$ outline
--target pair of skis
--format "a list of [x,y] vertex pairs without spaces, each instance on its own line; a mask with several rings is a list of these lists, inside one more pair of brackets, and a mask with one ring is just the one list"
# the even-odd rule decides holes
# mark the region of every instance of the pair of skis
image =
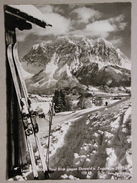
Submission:
[[35,139],[35,140],[38,150],[42,166],[42,169],[45,176],[45,179],[49,179],[48,168],[46,163],[46,159],[44,155],[43,156],[42,147],[39,139],[38,132],[39,130],[38,125],[36,119],[36,113],[32,108],[31,101],[29,98],[25,82],[23,78],[20,64],[19,57],[18,59],[17,43],[13,44],[15,45],[10,44],[7,48],[7,57],[9,64],[13,80],[17,97],[18,102],[21,114],[22,114],[22,119],[25,133],[26,139],[26,141],[30,157],[32,170],[34,178],[35,179],[39,179],[38,171],[38,167],[36,164],[35,157],[31,140],[32,135]]

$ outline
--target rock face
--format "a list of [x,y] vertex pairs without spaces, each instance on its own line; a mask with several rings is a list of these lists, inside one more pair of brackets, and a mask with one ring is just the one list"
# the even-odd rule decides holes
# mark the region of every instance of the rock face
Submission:
[[98,86],[105,85],[109,87],[130,86],[131,82],[131,62],[120,50],[115,48],[111,43],[103,38],[99,38],[94,41],[90,39],[76,38],[61,37],[50,43],[43,43],[35,45],[32,48],[28,53],[22,60],[22,64],[24,69],[30,73],[35,75],[34,76],[26,80],[28,87],[29,92],[39,92],[47,94],[51,94],[56,89],[76,89],[85,88],[89,85]]

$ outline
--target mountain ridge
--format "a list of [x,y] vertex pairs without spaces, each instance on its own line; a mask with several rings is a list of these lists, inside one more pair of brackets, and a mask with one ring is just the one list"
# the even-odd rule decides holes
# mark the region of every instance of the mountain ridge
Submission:
[[[93,41],[87,38],[85,40],[84,38],[76,40],[71,38],[65,37],[59,38],[51,43],[42,43],[38,45],[33,45],[32,49],[23,57],[22,64],[25,70],[34,74],[34,76],[26,81],[30,91],[31,87],[36,90],[37,87],[44,92],[48,90],[50,93],[50,87],[53,93],[53,89],[81,87],[91,85],[95,86],[106,85],[110,87],[121,86],[129,86],[131,82],[131,63],[127,56],[118,49],[113,46],[113,44],[103,38],[99,38]],[[27,69],[25,66],[26,63]]]

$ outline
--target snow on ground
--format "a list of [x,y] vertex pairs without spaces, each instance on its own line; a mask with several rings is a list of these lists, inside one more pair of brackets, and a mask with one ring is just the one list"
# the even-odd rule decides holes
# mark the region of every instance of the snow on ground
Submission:
[[34,102],[36,103],[32,103],[34,104],[32,105],[34,110],[35,110],[40,113],[44,113],[46,116],[48,114],[50,107],[50,103],[52,102]]
[[65,174],[60,177],[63,179],[75,180],[79,180],[80,179],[73,176],[74,175],[69,175],[69,176],[66,174]]
[[[91,108],[81,110],[64,112],[58,113],[54,116],[55,120],[52,125],[52,129],[50,139],[50,158],[55,157],[54,161],[52,163],[52,167],[57,166],[54,163],[60,159],[62,148],[64,149],[64,145],[67,143],[66,134],[70,133],[71,129],[77,134],[72,144],[69,144],[70,152],[73,158],[71,161],[72,162],[71,166],[74,168],[84,167],[102,166],[107,169],[110,169],[114,167],[118,167],[119,168],[125,165],[125,167],[129,169],[127,172],[129,178],[132,173],[132,155],[130,147],[132,141],[130,133],[130,123],[131,107],[129,102],[125,102],[121,108],[122,102],[120,100],[118,104],[111,107],[107,106],[94,106]],[[72,171],[71,173],[64,172],[60,175],[60,179],[71,179],[73,180],[81,178],[81,176],[87,179],[92,179],[95,172],[89,171],[81,171],[80,175],[76,177],[75,172]],[[37,109],[42,110],[46,115],[49,109],[51,98],[44,97],[46,98],[44,100],[40,97],[38,97],[38,101],[42,101],[40,102],[34,102],[33,106]],[[48,139],[48,132],[45,133],[45,126],[48,131],[48,123],[43,122],[42,128],[39,133],[43,148],[46,156],[47,149]],[[98,178],[107,179],[113,179],[112,175],[110,176],[106,175],[105,171],[101,171],[103,172],[98,172]],[[73,143],[75,144],[80,136],[83,139],[79,139],[81,145],[76,148],[80,151],[73,150]],[[118,100],[115,100],[108,103],[113,105],[113,102],[118,102]],[[63,167],[66,165],[59,165]],[[71,136],[67,138],[72,138]],[[124,147],[122,150],[122,145]],[[118,175],[113,175],[116,177]],[[123,118],[120,117],[123,115]],[[46,119],[42,119],[43,121]],[[46,102],[43,101],[46,100]]]
[[[34,103],[37,102],[50,102],[52,100],[52,96],[41,96],[33,94],[32,93],[30,97],[33,101],[34,99]],[[33,103],[33,102],[32,101],[32,103]]]
[[110,147],[112,148],[106,148],[106,152],[108,156],[106,159],[106,167],[109,168],[115,167],[117,165],[118,161],[114,148]]
[[[131,114],[131,107],[129,107],[125,113],[123,121],[123,123],[124,125]],[[127,107],[128,107],[128,106],[127,105]]]
[[[33,109],[39,112],[44,112],[44,113],[46,116],[48,112],[50,107],[52,97],[41,97],[37,95],[33,95],[30,97],[34,99],[34,97],[37,101],[38,102],[33,102],[32,105]],[[98,109],[104,108],[104,106],[96,106],[94,105],[90,108],[80,110],[72,111],[68,111],[57,113],[56,116],[66,115],[70,114],[71,115],[73,113],[81,115],[87,113],[87,112],[91,112]],[[118,101],[119,100],[115,100],[111,102],[111,104]]]
[[118,73],[121,74],[123,73],[119,70],[115,68],[112,69],[115,71],[118,75]]
[[65,123],[61,125],[60,130],[58,131],[53,132],[52,135],[51,142],[52,140],[51,145],[52,145],[50,149],[51,152],[50,157],[54,155],[56,152],[56,151],[58,148],[63,146],[64,142],[64,137],[68,130],[71,124],[75,121],[81,118],[81,116],[77,118],[75,118],[70,120],[65,122]]
[[[113,107],[102,113],[98,111],[86,116],[85,124],[82,128],[82,123],[85,123],[81,121],[80,126],[81,124],[81,134],[84,139],[81,139],[83,143],[77,148],[81,150],[72,152],[73,154],[73,158],[71,167],[75,168],[75,167],[79,169],[79,167],[83,168],[87,168],[95,166],[99,167],[103,166],[102,171],[98,172],[97,170],[93,171],[82,171],[77,177],[75,172],[65,172],[61,175],[61,179],[70,179],[71,175],[73,179],[80,178],[81,176],[87,179],[92,179],[95,173],[98,173],[98,178],[105,179],[127,179],[131,177],[132,173],[132,162],[130,149],[131,141],[131,135],[129,135],[130,129],[127,129],[126,132],[122,132],[122,128],[125,128],[128,122],[127,122],[129,118],[131,110],[129,105],[123,105],[123,108],[119,109],[119,103],[117,107]],[[84,110],[78,111],[81,115],[82,116],[86,114],[84,112],[90,110]],[[54,160],[57,161],[57,157],[59,160],[60,155],[58,151],[57,156]],[[113,171],[113,167],[115,171],[117,167],[119,172],[115,173]],[[71,130],[71,124],[65,133],[67,133],[68,129]],[[123,172],[123,165],[125,168],[126,173]],[[129,107],[124,110],[122,109],[126,106]],[[61,133],[57,138],[59,139],[61,137]],[[71,115],[71,113],[66,113],[66,115]],[[111,174],[106,174],[106,169],[109,173]],[[61,147],[64,147],[62,142]],[[70,146],[69,147],[70,149],[74,149]],[[76,142],[74,138],[74,143]],[[56,154],[54,152],[54,157]],[[58,148],[61,145],[59,144]],[[124,148],[121,147],[124,145]],[[64,125],[64,129],[66,128]],[[61,148],[59,151],[61,152]],[[59,165],[63,167],[63,165]],[[77,134],[77,128],[76,131]],[[123,114],[123,119],[122,117]]]
[[100,91],[95,87],[90,85],[89,88],[89,90],[98,91]]
[[[46,85],[44,84],[50,85],[51,83],[51,81],[56,83],[58,81],[56,80],[55,80],[53,76],[55,72],[58,67],[56,61],[56,56],[55,53],[51,59],[51,62],[50,62],[46,65],[46,69],[42,72],[45,72],[47,74],[49,79],[44,82],[42,82],[41,86]],[[37,82],[39,83],[42,81],[40,80]]]
[[120,115],[116,120],[112,122],[110,126],[111,126],[112,131],[113,131],[117,130],[120,124]]
[[92,106],[94,107],[90,108],[79,110],[74,111],[76,112],[73,111],[61,112],[55,115],[62,115],[75,113],[76,114],[80,114],[80,115],[84,114],[88,112],[91,112],[95,110],[103,108],[105,106]]
[[98,66],[100,71],[103,67],[110,65],[112,65],[112,63],[108,63],[107,61],[107,63],[99,61],[100,60],[97,60]]
[[[55,122],[60,121],[59,123],[54,124],[51,132],[50,141],[50,159],[51,167],[63,167],[67,166],[68,168],[79,169],[78,174],[74,171],[63,171],[57,179],[68,179],[72,180],[87,179],[95,179],[93,178],[97,173],[98,179],[129,179],[132,175],[132,158],[131,145],[132,139],[130,133],[130,128],[126,125],[130,126],[131,107],[128,102],[123,103],[123,107],[121,107],[121,102],[116,105],[108,108],[108,110],[102,110],[104,106],[96,106],[89,109],[79,110],[75,112],[72,111],[59,113],[55,115]],[[44,122],[42,128],[43,132],[39,134],[42,144],[44,155],[46,156],[47,151],[48,137],[48,133],[44,135],[45,127],[49,125]],[[49,102],[35,102],[35,106],[37,109],[38,105],[46,114],[48,111]],[[63,153],[62,157],[62,151],[67,153],[72,159],[68,159]],[[26,180],[21,177],[17,177],[16,180]],[[96,169],[93,171],[87,169],[94,167]],[[117,167],[118,169],[116,173],[113,171],[113,167],[115,171]],[[102,170],[100,171],[97,170],[98,166]],[[53,172],[52,176],[56,179]],[[71,164],[71,167],[70,167],[66,164]],[[125,172],[123,171],[123,167],[125,168]],[[126,128],[125,132],[122,130]],[[87,170],[83,171],[85,167]],[[66,118],[67,115],[70,118]],[[70,141],[71,138],[75,138]],[[64,164],[60,164],[60,163],[64,162]],[[69,142],[69,145],[66,143]],[[71,136],[67,134],[71,134]]]

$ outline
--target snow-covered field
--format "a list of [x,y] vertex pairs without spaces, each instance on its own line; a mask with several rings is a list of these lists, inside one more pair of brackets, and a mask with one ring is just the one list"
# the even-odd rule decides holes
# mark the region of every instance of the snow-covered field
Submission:
[[[51,179],[130,179],[132,176],[132,164],[131,141],[131,108],[130,101],[125,101],[107,108],[103,106],[97,106],[90,109],[86,109],[73,112],[72,111],[59,113],[54,117],[52,131],[50,139],[51,140],[50,149],[50,168],[56,172],[51,175]],[[44,148],[46,148],[46,137],[44,138],[41,136],[42,143]],[[115,104],[112,100],[109,104]],[[70,118],[66,118],[67,115]],[[42,136],[45,133],[41,133]]]
[[[126,100],[112,100],[108,101],[108,106],[93,106],[91,108],[80,110],[57,113],[53,118],[50,137],[49,160],[49,169],[54,170],[54,173],[50,173],[51,179],[69,179],[73,180],[84,179],[130,179],[132,176],[132,152],[131,145],[132,141],[131,130],[131,106],[130,99]],[[48,113],[52,97],[48,98],[47,96],[39,97],[34,96],[33,106],[36,110],[45,113],[45,119],[37,118],[39,125],[39,135],[43,150],[44,157],[47,153],[48,138],[49,122],[49,117]],[[19,180],[26,180],[21,177],[15,177]],[[36,151],[35,155],[38,156],[38,152]]]

